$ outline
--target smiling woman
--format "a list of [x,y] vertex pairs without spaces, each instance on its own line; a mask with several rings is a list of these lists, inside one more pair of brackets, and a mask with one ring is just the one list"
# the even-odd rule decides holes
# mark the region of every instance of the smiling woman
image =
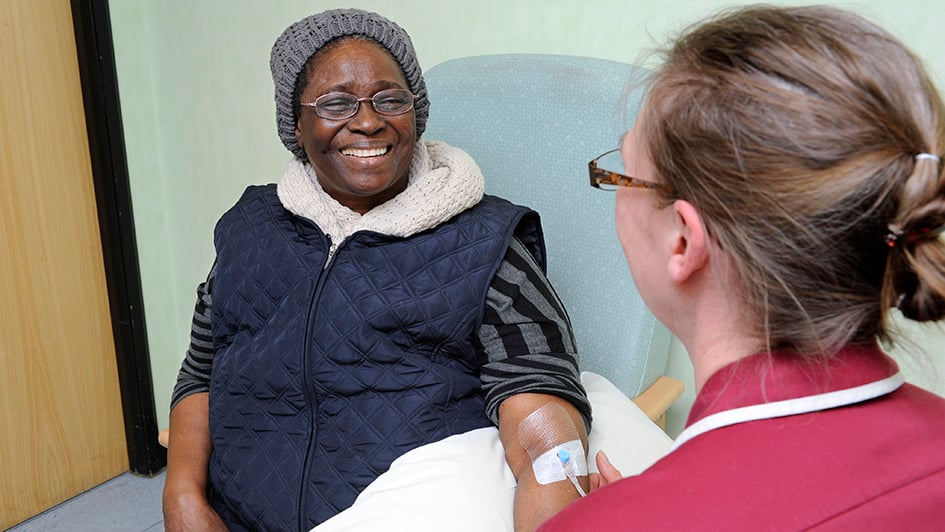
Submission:
[[573,334],[566,312],[544,274],[545,252],[539,218],[532,210],[483,193],[484,177],[470,155],[445,143],[421,140],[430,104],[410,38],[399,26],[377,14],[358,10],[331,10],[308,17],[288,27],[274,44],[271,56],[279,136],[293,156],[277,184],[250,187],[216,225],[216,262],[206,282],[199,285],[191,341],[172,400],[164,506],[166,529],[307,530],[349,507],[358,495],[399,456],[422,445],[496,424],[518,486],[515,504],[517,526],[532,528],[579,495],[569,481],[539,485],[517,435],[520,421],[549,402],[563,407],[565,423],[576,428],[575,445],[586,445],[591,410],[580,380]]
[[[346,38],[333,43],[312,56],[298,81],[305,85],[300,92],[303,108],[295,132],[296,138],[305,151],[308,161],[315,170],[320,185],[333,199],[362,215],[406,190],[409,169],[417,136],[412,96],[407,89],[407,83],[397,62],[388,51],[374,41],[361,38]],[[390,106],[391,91],[398,105],[392,107],[396,112],[379,112],[374,98],[381,95],[388,99],[380,107]],[[362,97],[370,105],[359,105]]]

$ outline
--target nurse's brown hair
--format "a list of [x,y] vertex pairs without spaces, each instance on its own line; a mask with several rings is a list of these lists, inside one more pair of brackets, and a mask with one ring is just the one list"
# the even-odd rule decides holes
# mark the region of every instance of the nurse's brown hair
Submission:
[[920,321],[939,321],[945,313],[945,245],[933,232],[945,223],[945,181],[941,159],[945,159],[945,106],[918,59],[891,35],[858,16],[835,8],[750,6],[728,11],[683,33],[665,53],[664,64],[655,74],[644,107],[644,137],[659,176],[699,210],[713,239],[733,258],[748,320],[771,348],[827,355],[846,343],[890,338],[889,310],[898,306],[906,317]]

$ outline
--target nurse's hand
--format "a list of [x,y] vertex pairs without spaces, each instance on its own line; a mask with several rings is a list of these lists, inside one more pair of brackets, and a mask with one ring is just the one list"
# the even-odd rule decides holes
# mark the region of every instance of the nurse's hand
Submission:
[[602,487],[619,480],[624,477],[611,463],[604,452],[600,450],[595,457],[599,473],[592,473],[589,475],[590,489],[591,492]]

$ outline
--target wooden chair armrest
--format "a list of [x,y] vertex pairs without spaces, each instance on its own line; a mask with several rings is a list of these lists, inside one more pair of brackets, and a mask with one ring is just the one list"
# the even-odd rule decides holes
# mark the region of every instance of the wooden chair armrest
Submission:
[[666,376],[661,376],[648,388],[632,400],[652,421],[665,430],[665,413],[674,401],[681,395],[684,390],[684,385],[680,380]]

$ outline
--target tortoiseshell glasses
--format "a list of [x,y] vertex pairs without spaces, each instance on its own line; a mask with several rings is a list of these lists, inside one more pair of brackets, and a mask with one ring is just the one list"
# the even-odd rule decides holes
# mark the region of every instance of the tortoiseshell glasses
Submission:
[[674,190],[670,186],[625,175],[624,165],[620,156],[620,149],[617,148],[604,153],[588,163],[591,186],[602,190],[613,191],[619,187],[640,188],[663,191],[671,194]]

